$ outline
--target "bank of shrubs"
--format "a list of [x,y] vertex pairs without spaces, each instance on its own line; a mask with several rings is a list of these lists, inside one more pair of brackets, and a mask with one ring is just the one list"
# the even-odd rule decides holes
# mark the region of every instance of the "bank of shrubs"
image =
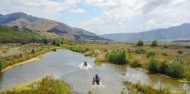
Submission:
[[106,58],[107,58],[109,62],[111,62],[115,64],[120,64],[118,65],[126,64],[126,54],[124,49],[117,49],[110,52],[107,52],[106,54]]
[[18,91],[17,88],[15,91],[15,89],[3,92],[0,92],[0,94],[73,94],[73,92],[67,83],[64,82],[60,80],[54,79],[53,77],[49,76],[46,77],[41,80],[42,81],[36,82],[35,82],[27,86],[28,89],[23,89],[22,91],[22,87],[20,91],[20,87]]
[[152,59],[151,59],[148,64],[148,69],[150,72],[157,73],[162,73],[169,76],[177,78],[183,78],[184,74],[183,76],[184,72],[184,68],[182,64],[182,61],[177,59],[165,62],[159,62],[158,60]]

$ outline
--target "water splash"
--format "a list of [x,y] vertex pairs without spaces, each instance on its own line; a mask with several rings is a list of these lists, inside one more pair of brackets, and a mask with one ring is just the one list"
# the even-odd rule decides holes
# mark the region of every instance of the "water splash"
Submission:
[[87,66],[84,66],[84,63],[81,63],[78,67],[83,70],[86,70],[94,68],[93,67],[93,66],[88,63]]

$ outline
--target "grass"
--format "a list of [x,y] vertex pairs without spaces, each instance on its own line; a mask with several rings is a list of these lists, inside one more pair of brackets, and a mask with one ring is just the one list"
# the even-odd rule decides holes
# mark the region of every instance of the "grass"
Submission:
[[4,92],[1,92],[0,94],[73,94],[73,92],[69,86],[68,84],[63,81],[55,79],[51,76],[48,76],[42,79],[38,79],[38,80],[26,83],[16,86],[16,87]]
[[[11,68],[18,65],[30,62],[34,60],[39,60],[39,57],[37,56],[41,56],[40,55],[50,51],[53,49],[55,49],[55,47],[51,45],[45,45],[41,43],[32,43],[23,45],[19,44],[0,44],[0,48],[3,48],[1,49],[0,50],[0,65],[2,66],[1,68],[2,72]],[[27,61],[28,60],[30,61]]]
[[124,82],[124,86],[127,86],[125,87],[129,90],[129,94],[172,94],[168,89],[162,88],[156,89],[146,85],[141,85],[140,83],[134,84],[130,82],[126,81]]

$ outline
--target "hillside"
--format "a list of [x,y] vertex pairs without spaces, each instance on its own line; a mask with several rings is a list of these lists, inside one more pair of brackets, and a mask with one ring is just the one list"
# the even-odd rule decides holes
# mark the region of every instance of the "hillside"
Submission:
[[[104,38],[100,37],[97,35],[88,31],[82,29],[71,27],[69,25],[62,23],[51,20],[46,19],[42,18],[35,17],[21,12],[16,12],[18,13],[14,13],[5,15],[0,15],[0,24],[13,27],[11,26],[18,26],[20,28],[25,28],[38,31],[49,32],[53,34],[55,34],[64,39],[79,40],[107,40]],[[81,30],[83,34],[81,35]],[[90,34],[90,38],[89,36]],[[94,38],[91,38],[92,37]]]
[[28,42],[39,41],[45,38],[46,38],[46,37],[42,35],[38,32],[32,31],[33,30],[28,30],[17,28],[10,27],[6,26],[0,26],[0,40],[1,44],[3,41],[3,43],[8,42]]
[[133,42],[138,40],[151,41],[157,39],[155,40],[164,41],[172,41],[180,39],[189,38],[190,36],[190,23],[183,23],[185,24],[181,24],[181,25],[168,28],[164,28],[153,30],[148,31],[144,32],[136,33],[121,33],[109,34],[101,35],[102,37],[116,41],[126,41]]

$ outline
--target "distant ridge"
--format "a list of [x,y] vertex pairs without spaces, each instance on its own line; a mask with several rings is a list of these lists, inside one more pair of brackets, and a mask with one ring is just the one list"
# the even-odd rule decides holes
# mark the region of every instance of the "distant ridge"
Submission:
[[13,13],[5,15],[0,15],[0,24],[13,27],[11,26],[18,26],[20,28],[25,28],[38,31],[49,32],[53,34],[57,34],[60,38],[74,40],[99,40],[97,41],[105,40],[109,40],[95,34],[85,30],[78,28],[70,27],[69,25],[62,23],[47,19],[35,17],[21,12],[16,12],[18,13]]
[[107,34],[101,35],[102,37],[116,41],[123,41],[134,42],[139,40],[150,41],[154,40],[165,41],[172,41],[184,38],[189,38],[190,36],[190,23],[185,23],[178,26],[174,26],[169,28],[162,28],[148,31],[144,32],[136,33],[121,33]]

